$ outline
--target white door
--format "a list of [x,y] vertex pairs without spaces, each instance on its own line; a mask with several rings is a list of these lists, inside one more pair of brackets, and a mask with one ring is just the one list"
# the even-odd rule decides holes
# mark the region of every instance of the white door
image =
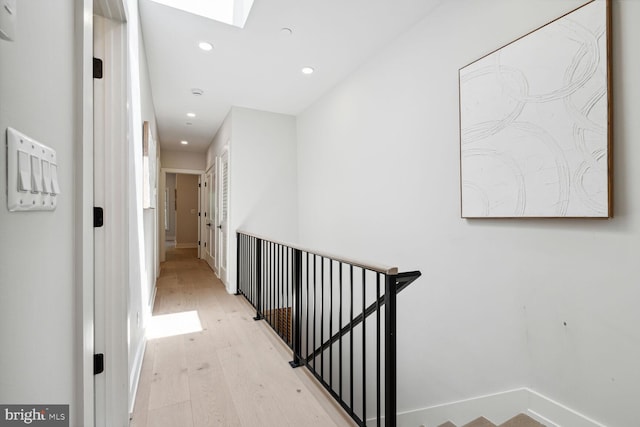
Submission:
[[215,251],[213,238],[215,229],[213,202],[216,193],[213,191],[215,184],[213,180],[213,167],[206,172],[204,180],[203,196],[203,209],[204,223],[202,239],[204,255],[203,257],[212,269],[214,269],[215,261],[214,255]]
[[123,168],[130,157],[127,144],[126,99],[126,53],[123,49],[126,39],[126,24],[94,15],[94,56],[103,59],[104,69],[103,78],[94,80],[94,205],[104,209],[103,225],[94,229],[94,352],[104,354],[104,372],[95,376],[95,427],[128,425],[128,391],[128,378],[127,269],[127,191],[128,183]]
[[220,255],[219,250],[220,250],[218,230],[217,226],[219,222],[220,215],[219,210],[219,204],[220,186],[218,177],[220,176],[219,169],[219,159],[217,156],[211,169],[212,173],[212,194],[210,202],[212,226],[211,227],[211,241],[213,256],[213,263],[212,267],[217,277],[220,277]]
[[217,228],[218,239],[219,269],[219,278],[226,286],[228,279],[227,273],[228,269],[228,244],[229,210],[229,153],[228,149],[223,152],[219,162],[219,216]]

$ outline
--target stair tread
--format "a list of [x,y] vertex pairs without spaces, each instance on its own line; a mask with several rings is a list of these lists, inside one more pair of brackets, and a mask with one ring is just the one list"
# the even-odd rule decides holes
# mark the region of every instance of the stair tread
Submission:
[[496,427],[496,425],[490,421],[483,417],[480,417],[468,423],[461,427]]
[[546,427],[537,421],[530,417],[525,414],[519,414],[499,426],[500,427]]

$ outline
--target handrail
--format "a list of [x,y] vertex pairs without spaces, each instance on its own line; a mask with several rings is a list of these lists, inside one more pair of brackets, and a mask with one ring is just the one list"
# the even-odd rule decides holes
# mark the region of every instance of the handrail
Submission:
[[238,230],[237,233],[241,234],[273,243],[319,256],[338,262],[340,262],[369,270],[383,274],[391,275],[398,274],[398,268],[364,261],[351,259],[334,254],[326,253],[310,249],[297,244],[284,241],[280,241],[253,233],[247,232],[242,230]]
[[[299,245],[275,240],[252,233],[237,231],[237,293],[244,296],[256,309],[256,320],[266,320],[293,352],[292,367],[305,366],[327,391],[360,427],[366,427],[370,419],[379,427],[383,418],[385,427],[397,426],[396,295],[421,275],[419,271],[399,273],[397,268],[368,263],[304,248]],[[372,408],[366,406],[369,401],[375,402]],[[373,358],[374,363],[367,362]]]

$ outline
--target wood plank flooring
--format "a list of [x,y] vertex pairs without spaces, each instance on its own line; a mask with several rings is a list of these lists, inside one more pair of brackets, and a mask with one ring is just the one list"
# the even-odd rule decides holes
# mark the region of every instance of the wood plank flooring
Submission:
[[356,426],[311,377],[304,368],[292,369],[287,362],[291,359],[291,352],[264,321],[253,321],[254,310],[243,297],[228,294],[205,262],[197,259],[195,249],[170,249],[167,253],[167,261],[161,265],[153,316],[196,310],[203,330],[186,334],[150,339],[147,344],[135,406],[130,425],[137,427],[194,427],[217,426],[228,427],[293,426],[341,426]]

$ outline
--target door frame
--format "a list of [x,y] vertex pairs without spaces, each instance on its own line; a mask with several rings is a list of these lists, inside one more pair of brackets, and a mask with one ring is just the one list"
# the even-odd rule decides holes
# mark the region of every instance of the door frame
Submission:
[[[169,173],[193,175],[198,175],[200,180],[205,171],[198,169],[190,169],[168,168],[161,167],[160,172],[160,187],[158,191],[159,197],[158,205],[164,207],[166,195],[166,174]],[[166,261],[166,248],[165,244],[166,232],[164,228],[165,215],[164,208],[159,210],[159,232],[158,247],[160,255],[160,261],[162,262]],[[199,218],[198,225],[198,236],[201,237],[202,217]],[[198,200],[199,206],[198,208],[200,212],[200,202],[202,195],[201,187],[198,187]],[[200,257],[200,245],[198,248],[198,257]]]
[[77,356],[80,360],[80,371],[77,376],[74,414],[77,424],[93,427],[95,420],[94,347],[94,268],[93,187],[94,183],[93,146],[93,20],[85,17],[93,17],[93,0],[77,1],[75,10],[76,40],[76,50],[82,54],[76,56],[75,70],[78,76],[77,91],[76,133],[78,137],[75,161],[77,165],[75,184],[76,204],[75,249],[75,285],[78,291],[76,302],[78,317],[82,324],[77,328]]

